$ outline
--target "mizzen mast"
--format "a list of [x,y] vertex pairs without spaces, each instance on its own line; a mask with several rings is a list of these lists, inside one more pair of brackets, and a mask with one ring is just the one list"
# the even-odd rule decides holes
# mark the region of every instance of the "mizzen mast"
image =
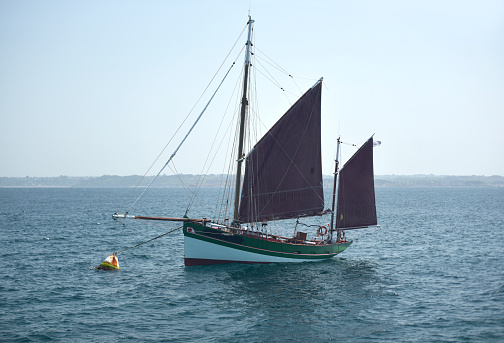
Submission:
[[254,22],[249,15],[248,28],[248,33],[244,70],[243,93],[241,103],[240,128],[239,137],[239,141],[237,161],[236,182],[235,190],[234,207],[234,214],[233,216],[234,222],[237,222],[239,217],[239,212],[240,190],[241,181],[242,163],[244,159],[243,149],[245,132],[245,127],[246,115],[248,103],[247,94],[250,59],[251,36],[252,32],[252,25]]
[[[336,195],[337,182],[337,178],[339,163],[339,150],[341,141],[339,136],[337,142],[337,149],[335,162],[334,181],[333,185],[332,202],[331,217],[329,233],[329,239],[332,240],[334,228],[334,215],[335,211]],[[340,236],[338,232],[338,241]]]

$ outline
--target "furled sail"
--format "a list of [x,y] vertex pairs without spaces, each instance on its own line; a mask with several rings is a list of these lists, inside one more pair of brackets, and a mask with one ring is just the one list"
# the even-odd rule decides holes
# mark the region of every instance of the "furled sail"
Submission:
[[283,219],[320,214],[323,210],[324,203],[322,179],[321,152],[321,80],[296,102],[255,146],[246,158],[244,179],[239,212],[239,218],[241,222],[256,222],[268,220]]
[[339,179],[338,188],[338,196],[336,216],[336,228],[358,228],[376,225],[377,221],[375,201],[373,161],[373,138],[371,137],[351,158],[340,171],[338,175]]

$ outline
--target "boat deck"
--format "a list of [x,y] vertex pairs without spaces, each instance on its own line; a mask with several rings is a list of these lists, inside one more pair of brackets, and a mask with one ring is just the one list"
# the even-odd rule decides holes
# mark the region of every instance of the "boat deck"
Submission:
[[[263,232],[262,231],[252,230],[248,228],[237,228],[220,224],[209,222],[206,226],[211,228],[217,230],[228,233],[245,237],[253,238],[272,242],[285,243],[295,245],[329,245],[334,244],[327,239],[323,239],[323,236],[319,238],[316,237],[311,239],[302,239],[295,237],[290,238]],[[345,240],[341,240],[335,244],[342,243],[349,243]],[[303,236],[306,237],[306,234]]]

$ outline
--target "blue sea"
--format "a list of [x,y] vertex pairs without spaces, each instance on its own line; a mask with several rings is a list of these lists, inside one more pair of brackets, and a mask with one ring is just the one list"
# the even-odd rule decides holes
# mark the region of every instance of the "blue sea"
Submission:
[[[253,265],[227,265],[184,267],[182,231],[178,231],[118,255],[121,269],[113,272],[93,269],[110,254],[150,239],[177,227],[177,223],[162,224],[143,221],[114,221],[111,217],[129,193],[130,189],[58,188],[1,188],[0,193],[0,341],[5,342],[370,342],[504,342],[504,188],[377,188],[376,195],[380,228],[347,232],[347,238],[354,238],[354,245],[332,260],[314,263]],[[187,205],[187,197],[183,189],[160,188],[148,190],[131,214],[182,216]],[[205,210],[214,208],[213,197],[220,192],[216,189],[204,189],[202,195],[205,205],[193,206],[192,217],[200,217]]]

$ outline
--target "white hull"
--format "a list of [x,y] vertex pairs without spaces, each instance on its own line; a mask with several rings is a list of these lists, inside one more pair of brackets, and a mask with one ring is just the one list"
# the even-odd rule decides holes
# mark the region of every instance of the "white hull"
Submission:
[[226,263],[223,261],[247,263],[271,263],[294,262],[299,262],[314,261],[314,259],[293,258],[273,256],[235,249],[225,246],[219,245],[185,236],[184,239],[184,245],[185,259],[205,260],[212,261],[220,261],[220,263]]

